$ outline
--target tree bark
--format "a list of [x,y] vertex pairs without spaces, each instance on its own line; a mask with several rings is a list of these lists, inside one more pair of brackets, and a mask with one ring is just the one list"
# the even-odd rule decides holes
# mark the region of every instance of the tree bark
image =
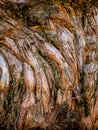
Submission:
[[98,130],[98,38],[98,13],[97,2],[93,4],[94,1],[77,0],[75,1],[70,0],[62,1],[48,1],[44,0],[40,1],[19,0],[0,0],[0,105],[0,129],[15,130],[29,130],[33,129],[62,130],[79,130]]

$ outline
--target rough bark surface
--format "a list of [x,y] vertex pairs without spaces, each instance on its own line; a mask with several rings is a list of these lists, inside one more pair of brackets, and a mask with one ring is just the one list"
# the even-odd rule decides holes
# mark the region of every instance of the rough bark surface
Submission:
[[67,2],[51,1],[46,2],[45,0],[41,1],[40,0],[36,1],[32,0],[31,1],[21,0],[0,0],[0,129],[17,130],[31,130],[35,129],[60,130],[74,130],[78,129],[83,130],[98,130],[98,38],[98,10],[97,6],[91,3],[85,8],[86,2],[81,0],[72,2],[71,0]]

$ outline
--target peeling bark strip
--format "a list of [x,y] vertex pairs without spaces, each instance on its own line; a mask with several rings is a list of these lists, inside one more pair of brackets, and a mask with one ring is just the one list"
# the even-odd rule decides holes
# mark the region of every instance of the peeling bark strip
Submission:
[[98,4],[95,0],[91,1],[79,0],[71,1],[73,0],[60,1],[48,0],[50,1],[42,0],[0,0],[0,129],[15,130],[47,129],[48,130],[66,130],[68,129],[73,130],[77,129],[82,130],[94,130],[98,129],[98,39],[97,41],[98,35],[97,29],[98,27],[98,10],[97,6]]

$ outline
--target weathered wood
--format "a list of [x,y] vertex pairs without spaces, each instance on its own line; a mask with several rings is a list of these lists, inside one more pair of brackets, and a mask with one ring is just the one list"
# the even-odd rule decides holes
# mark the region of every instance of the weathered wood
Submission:
[[35,129],[45,129],[52,130],[50,129],[62,130],[68,129],[72,130],[77,129],[83,130],[87,129],[90,130],[94,130],[98,129],[98,87],[98,34],[97,30],[98,22],[98,10],[96,5],[89,1],[89,5],[84,1],[51,1],[51,0],[47,2],[46,0],[41,1],[17,0],[0,0],[0,104],[0,129],[26,130]]

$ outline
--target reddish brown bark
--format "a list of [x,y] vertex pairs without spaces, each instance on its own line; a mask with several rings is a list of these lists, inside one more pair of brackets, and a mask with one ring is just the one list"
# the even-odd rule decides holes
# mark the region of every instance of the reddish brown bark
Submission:
[[92,0],[88,7],[85,1],[69,1],[65,2],[49,1],[28,1],[6,0],[1,0],[0,3],[0,104],[1,102],[0,111],[0,129],[30,130],[31,129],[47,129],[66,130],[68,129],[73,130],[77,129],[83,130],[87,129],[90,130],[94,130],[98,129],[98,102],[97,98],[98,90],[98,51],[97,30],[98,10],[96,6],[94,6]]

